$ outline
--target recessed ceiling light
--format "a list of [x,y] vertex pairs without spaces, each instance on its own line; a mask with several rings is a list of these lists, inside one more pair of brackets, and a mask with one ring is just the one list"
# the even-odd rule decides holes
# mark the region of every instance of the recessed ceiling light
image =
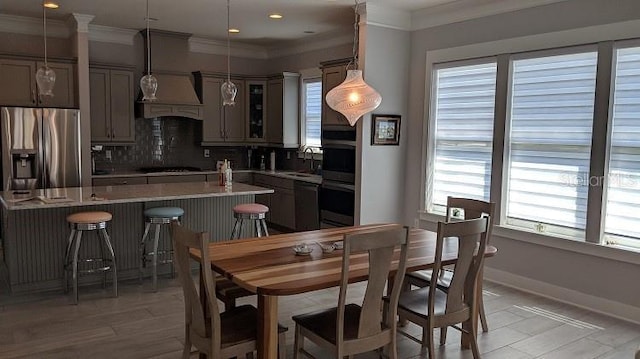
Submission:
[[282,19],[283,17],[283,15],[277,13],[273,13],[269,15],[269,18],[274,19]]
[[239,33],[240,31],[240,30],[235,28],[231,28],[227,31],[230,33]]
[[58,4],[53,2],[48,1],[43,3],[43,6],[50,9],[55,9],[59,8],[59,6]]

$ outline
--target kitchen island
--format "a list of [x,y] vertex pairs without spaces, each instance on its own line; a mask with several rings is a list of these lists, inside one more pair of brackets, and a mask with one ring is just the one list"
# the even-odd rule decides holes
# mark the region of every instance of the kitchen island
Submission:
[[[144,209],[162,206],[176,206],[185,209],[183,224],[194,230],[210,232],[212,241],[226,240],[231,232],[234,221],[232,209],[237,204],[254,202],[254,195],[273,193],[272,189],[237,183],[228,188],[213,182],[192,182],[134,185],[79,187],[42,190],[0,192],[0,201],[2,205],[2,235],[5,261],[8,271],[9,284],[13,293],[37,291],[62,288],[62,264],[69,231],[65,216],[82,211],[106,211],[112,213],[113,218],[108,227],[118,263],[119,279],[137,278],[138,260],[138,246],[144,231]],[[89,240],[83,243],[83,250],[98,253],[97,241]],[[80,277],[81,283],[101,280],[99,276]],[[163,230],[161,240],[167,237],[167,231]],[[160,273],[169,272],[169,268],[161,268]]]

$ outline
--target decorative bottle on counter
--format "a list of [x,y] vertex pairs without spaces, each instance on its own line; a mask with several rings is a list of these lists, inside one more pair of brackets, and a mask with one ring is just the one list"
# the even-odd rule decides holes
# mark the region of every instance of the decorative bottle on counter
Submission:
[[261,155],[260,168],[260,170],[264,171],[266,168],[265,164],[265,160],[264,155]]
[[226,168],[224,173],[225,181],[225,187],[229,188],[230,187],[232,186],[232,171],[231,167],[230,162],[225,161],[226,165]]
[[276,157],[275,151],[272,151],[270,154],[270,169],[272,172],[275,171],[275,167]]
[[227,160],[225,159],[224,163],[220,166],[218,174],[219,180],[219,186],[224,186],[225,184],[225,179],[227,163]]

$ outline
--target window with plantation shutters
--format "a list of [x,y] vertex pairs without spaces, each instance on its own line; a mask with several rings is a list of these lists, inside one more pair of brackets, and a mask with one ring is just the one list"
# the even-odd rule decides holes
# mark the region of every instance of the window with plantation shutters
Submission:
[[640,248],[640,76],[640,47],[616,49],[615,74],[613,81],[612,126],[610,143],[606,198],[605,233],[607,243]]
[[542,232],[562,232],[566,230],[585,230],[587,201],[597,65],[597,52],[586,52],[513,60],[510,83],[508,130],[506,136],[508,142],[506,165],[506,211],[507,223],[526,227]]
[[430,181],[429,191],[427,195],[430,212],[443,213],[446,206],[446,197],[451,196],[463,197],[489,201],[491,173],[493,130],[496,84],[496,62],[469,65],[438,68],[434,70],[434,94],[432,98],[432,127],[434,152],[429,173]]
[[316,147],[321,147],[321,119],[322,97],[322,86],[321,79],[310,79],[304,81],[303,89],[304,93],[304,139],[303,143],[305,146]]

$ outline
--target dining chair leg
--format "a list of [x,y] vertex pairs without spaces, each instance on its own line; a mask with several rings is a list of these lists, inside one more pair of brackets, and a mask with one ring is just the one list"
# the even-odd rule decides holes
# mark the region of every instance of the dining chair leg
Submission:
[[[435,349],[433,331],[434,328],[431,326],[429,326],[427,335],[425,339],[427,340],[428,351],[429,355],[429,359],[435,359]],[[424,341],[423,344],[424,346]]]
[[480,285],[479,290],[478,296],[479,314],[480,320],[482,327],[483,332],[488,332],[488,326],[485,311],[483,299],[482,288]]
[[189,359],[191,352],[191,339],[189,334],[190,332],[190,328],[189,324],[185,324],[185,341],[182,355],[182,359]]
[[476,359],[480,359],[480,355],[478,346],[477,341],[477,318],[478,317],[471,319],[472,326],[471,324],[470,342],[470,346],[472,351],[473,358]]
[[440,346],[445,345],[446,341],[447,333],[447,327],[441,327],[440,330]]
[[286,334],[284,333],[280,333],[278,337],[278,355],[279,359],[286,359]]
[[295,328],[294,342],[294,346],[293,359],[298,359],[300,351],[303,347],[304,337],[302,337],[301,332],[300,326],[296,325]]

